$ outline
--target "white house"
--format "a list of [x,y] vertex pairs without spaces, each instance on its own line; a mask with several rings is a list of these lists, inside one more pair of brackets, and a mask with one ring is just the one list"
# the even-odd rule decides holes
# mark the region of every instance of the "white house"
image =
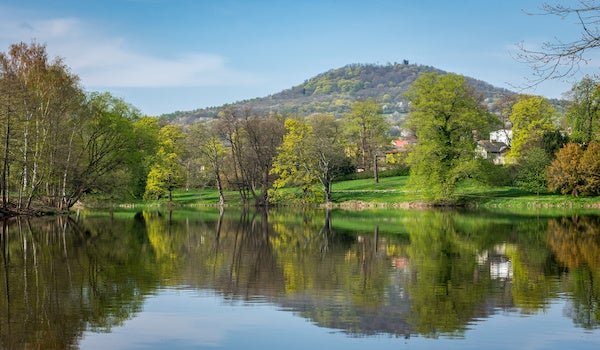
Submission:
[[510,148],[512,144],[512,130],[508,129],[500,129],[502,130],[497,130],[490,133],[490,141],[495,142],[501,142],[505,144]]

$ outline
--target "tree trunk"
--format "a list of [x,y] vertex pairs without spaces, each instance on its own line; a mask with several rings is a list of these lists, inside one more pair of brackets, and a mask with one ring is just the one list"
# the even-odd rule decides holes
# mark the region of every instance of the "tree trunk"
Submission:
[[2,205],[3,209],[7,208],[9,198],[8,197],[8,190],[7,185],[8,179],[9,163],[8,165],[9,153],[10,129],[10,108],[7,108],[6,121],[6,136],[4,141],[5,145],[3,160],[2,181],[1,185],[2,199]]
[[68,174],[68,170],[69,170],[72,153],[72,146],[73,140],[75,133],[75,129],[74,127],[70,138],[68,152],[66,162],[64,169],[62,183],[62,203],[61,205],[63,210],[69,208],[64,208],[67,204],[68,199],[67,198],[66,191]]
[[215,169],[215,178],[219,195],[219,203],[220,207],[223,207],[225,203],[225,199],[224,198],[222,182],[219,175],[219,169],[217,166]]
[[329,204],[331,201],[331,197],[332,181],[330,180],[326,180],[325,183],[324,187],[325,191],[325,204]]
[[378,184],[379,182],[379,174],[377,154],[375,152],[374,155],[374,161],[373,170],[375,183]]

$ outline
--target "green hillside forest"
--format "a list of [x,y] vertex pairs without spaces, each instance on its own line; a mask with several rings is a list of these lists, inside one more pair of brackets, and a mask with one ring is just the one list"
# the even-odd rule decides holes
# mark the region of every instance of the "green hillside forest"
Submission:
[[[385,65],[367,64],[352,64],[325,72],[309,79],[298,85],[266,97],[252,99],[233,103],[222,106],[199,109],[191,111],[179,111],[160,116],[170,122],[181,124],[190,124],[198,120],[208,120],[216,118],[219,112],[226,108],[250,108],[255,112],[260,113],[277,112],[290,114],[309,115],[316,113],[332,113],[338,118],[351,111],[351,104],[358,100],[372,98],[381,101],[384,115],[395,125],[400,126],[405,121],[408,115],[408,101],[403,95],[417,78],[425,73],[435,72],[441,74],[447,74],[447,72],[428,66],[412,64],[405,60],[401,63],[390,63]],[[486,102],[492,107],[492,102],[505,95],[515,94],[508,90],[495,87],[483,81],[471,78],[466,78],[469,85],[476,91],[483,96]]]

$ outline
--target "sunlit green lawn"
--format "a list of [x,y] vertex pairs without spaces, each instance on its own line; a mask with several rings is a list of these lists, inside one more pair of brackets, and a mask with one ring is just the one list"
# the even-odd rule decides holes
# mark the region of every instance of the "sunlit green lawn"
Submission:
[[[575,198],[568,196],[547,193],[538,195],[511,186],[499,187],[483,186],[477,183],[468,181],[461,184],[457,190],[460,203],[470,206],[495,208],[493,207],[598,207],[600,203],[600,197],[587,197]],[[332,189],[332,203],[339,204],[350,202],[385,204],[424,202],[424,197],[407,187],[408,176],[381,177],[378,184],[372,179],[348,180],[334,183]],[[216,205],[219,201],[218,192],[210,187],[205,189],[188,191],[180,190],[174,192],[172,205],[195,206]],[[225,200],[228,205],[239,205],[241,196],[235,191],[225,191]],[[129,205],[149,207],[162,206],[168,202],[164,199],[156,201],[138,201]],[[288,194],[300,196],[300,191],[296,189],[282,189]]]

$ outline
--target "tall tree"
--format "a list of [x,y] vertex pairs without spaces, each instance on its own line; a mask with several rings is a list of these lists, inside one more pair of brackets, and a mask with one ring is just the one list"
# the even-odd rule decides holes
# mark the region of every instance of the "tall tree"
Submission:
[[2,208],[6,210],[8,206],[10,198],[9,199],[10,190],[9,186],[10,168],[12,160],[15,156],[14,151],[17,148],[12,145],[15,143],[15,125],[17,122],[19,99],[16,95],[21,91],[17,77],[7,58],[4,54],[0,54],[0,118],[2,127],[0,127],[0,147],[2,160],[1,167],[0,188],[2,204]]
[[246,110],[241,112],[232,108],[228,108],[219,113],[215,128],[217,134],[229,151],[229,155],[224,165],[228,168],[224,174],[229,174],[227,180],[231,186],[238,191],[243,202],[247,203],[249,199],[249,194],[248,187],[245,183],[242,168],[242,144],[244,132],[242,125],[243,115],[247,115],[250,111]]
[[552,122],[556,114],[555,109],[546,98],[539,96],[534,96],[522,95],[518,102],[513,105],[510,119],[512,123],[513,137],[512,146],[508,156],[512,161],[517,163],[522,160],[529,149],[536,147],[543,147],[544,136],[548,133],[557,131]]
[[[11,46],[7,54],[0,54],[3,80],[9,77],[13,83],[10,88],[4,90],[5,96],[13,101],[13,105],[10,109],[12,116],[6,126],[13,135],[13,150],[12,164],[5,168],[12,169],[12,183],[19,186],[12,191],[18,194],[18,207],[29,206],[34,197],[44,197],[45,203],[62,208],[61,191],[64,187],[64,169],[70,161],[68,155],[71,150],[75,126],[81,124],[80,116],[85,99],[77,76],[72,74],[60,59],[49,61],[44,45],[19,43]],[[44,194],[39,193],[43,187]],[[20,154],[16,155],[17,149]]]
[[304,194],[308,193],[312,184],[317,183],[321,185],[327,203],[331,202],[331,190],[334,179],[347,171],[349,166],[345,153],[342,131],[332,114],[319,114],[311,116],[308,120],[297,118],[290,118],[286,120],[285,125],[286,131],[276,159],[274,163],[272,172],[280,176],[274,183],[275,189],[289,185],[299,185],[303,190]]
[[332,114],[317,114],[309,117],[308,122],[314,132],[314,137],[312,143],[316,161],[314,172],[316,177],[322,186],[325,194],[325,200],[327,204],[331,201],[331,197],[332,185],[335,179],[350,172],[353,169],[346,155],[346,143],[340,122],[336,121]]
[[222,207],[225,203],[223,177],[223,170],[225,157],[227,151],[221,140],[217,136],[213,124],[208,125],[202,122],[198,122],[190,127],[187,133],[187,152],[191,160],[197,163],[197,167],[191,167],[197,172],[207,172],[215,183],[219,194],[219,202]]
[[219,134],[230,151],[230,170],[228,171],[231,175],[228,180],[239,192],[244,203],[248,203],[252,198],[257,206],[265,206],[269,204],[268,191],[274,178],[270,173],[273,161],[277,153],[277,147],[281,144],[284,132],[284,118],[279,114],[258,115],[253,113],[251,109],[246,108],[242,110],[228,109],[219,114],[219,119],[216,126]]
[[94,193],[106,195],[115,198],[123,198],[133,186],[133,171],[140,158],[140,149],[134,131],[133,125],[140,117],[140,112],[121,99],[114,97],[108,93],[91,93],[88,98],[87,107],[83,115],[83,122],[76,120],[70,138],[66,156],[67,162],[63,170],[61,195],[64,207],[69,208],[86,193]]
[[134,122],[132,126],[135,140],[135,145],[137,152],[133,153],[138,157],[132,166],[132,193],[135,198],[142,198],[145,191],[147,179],[155,156],[158,149],[160,125],[157,118],[145,116]]
[[312,150],[313,128],[306,121],[300,118],[288,118],[284,124],[286,132],[283,138],[282,144],[278,147],[278,153],[273,165],[272,173],[279,175],[272,185],[276,189],[288,186],[298,186],[302,189],[304,198],[309,193],[310,187],[314,181],[314,177],[313,168],[316,162],[313,149]]
[[476,142],[474,132],[487,132],[494,121],[491,115],[482,107],[481,100],[467,85],[464,77],[452,74],[444,75],[429,73],[421,76],[415,81],[406,95],[412,105],[407,124],[415,133],[418,142],[410,154],[407,161],[411,167],[409,185],[412,189],[422,192],[428,199],[438,202],[453,200],[455,190],[457,183],[478,171],[479,167],[475,155]]
[[245,180],[248,185],[257,206],[267,206],[269,202],[268,190],[270,189],[273,179],[271,172],[274,160],[277,154],[277,149],[281,143],[285,132],[284,125],[284,120],[282,116],[277,114],[270,114],[266,116],[261,116],[253,115],[244,119],[243,126],[245,132],[244,145],[244,160],[242,167]]
[[583,179],[583,184],[581,188],[581,194],[586,195],[595,196],[600,195],[600,142],[592,141],[587,147],[582,156],[579,165],[578,170]]
[[378,181],[378,168],[377,157],[381,155],[381,149],[383,145],[387,145],[389,128],[383,115],[382,106],[373,99],[366,99],[368,100],[358,101],[353,104],[351,108],[351,112],[345,115],[346,129],[351,139],[355,140],[356,148],[358,151],[358,167],[366,170],[368,169],[373,170],[375,180]]
[[184,170],[181,161],[184,150],[184,134],[180,126],[172,125],[166,125],[160,129],[158,141],[158,150],[148,176],[144,198],[149,199],[158,199],[167,194],[169,201],[172,201],[172,191],[183,183],[184,177]]
[[570,131],[570,137],[571,141],[586,144],[593,140],[600,141],[600,87],[597,81],[588,76],[573,86],[569,93],[571,101],[567,109],[565,117]]

